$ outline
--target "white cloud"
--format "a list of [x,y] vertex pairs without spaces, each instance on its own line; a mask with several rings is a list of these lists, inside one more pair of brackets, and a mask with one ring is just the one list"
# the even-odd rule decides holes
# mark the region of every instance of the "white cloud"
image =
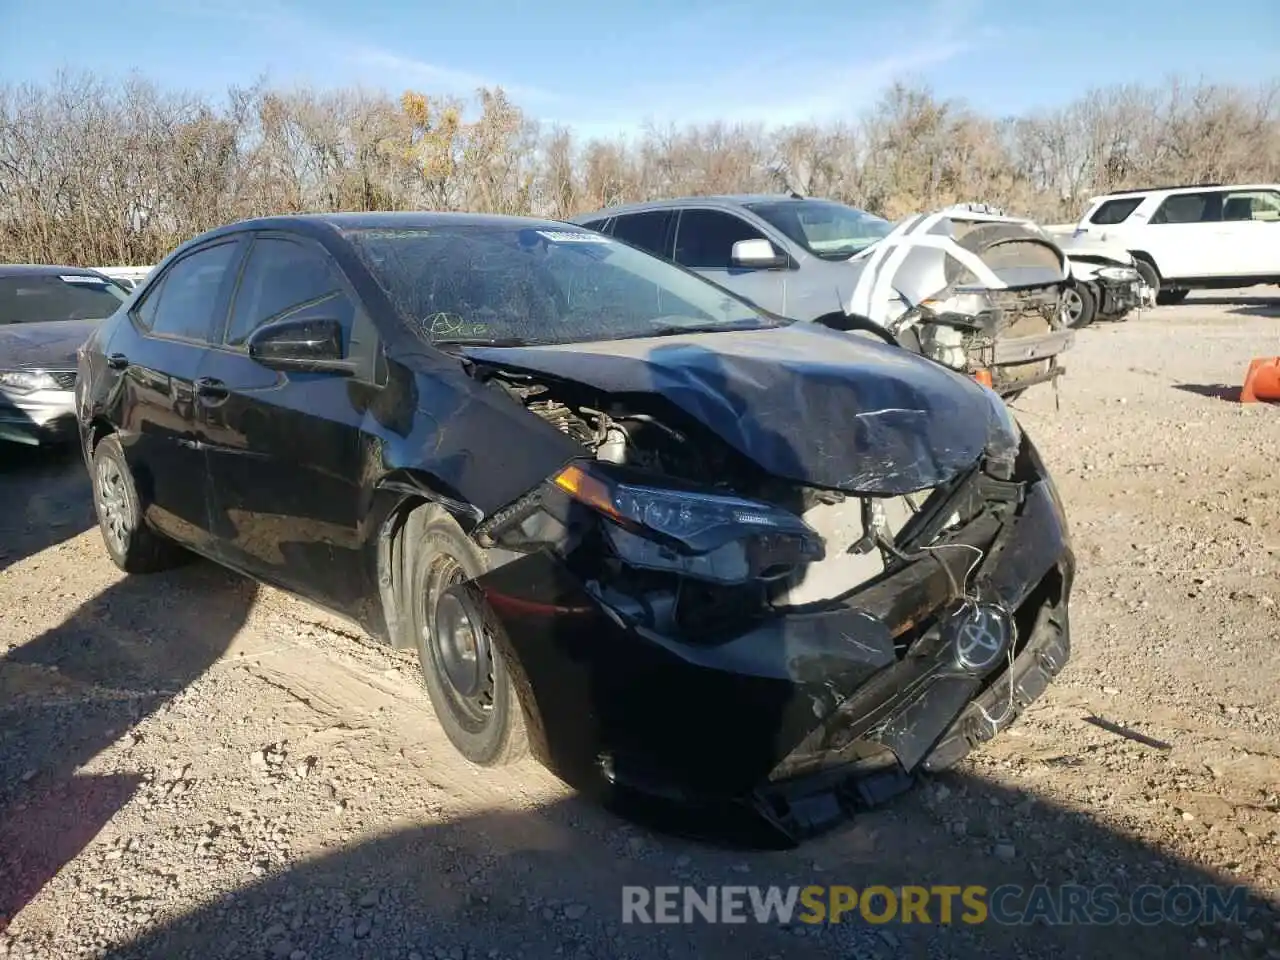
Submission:
[[294,46],[308,45],[322,50],[326,59],[343,63],[365,80],[395,92],[409,86],[421,86],[427,93],[456,95],[469,98],[481,87],[501,87],[522,106],[557,102],[557,95],[536,86],[508,83],[503,78],[460,69],[411,57],[325,26],[314,17],[303,15],[283,0],[258,0],[221,3],[216,0],[180,0],[179,9],[188,14],[223,19],[230,17],[289,38]]
[[[847,118],[870,104],[889,83],[947,62],[990,41],[990,31],[970,22],[980,0],[938,0],[924,9],[895,12],[891,20],[863,33],[850,32],[847,55],[832,55],[827,37],[801,33],[797,42],[772,45],[767,56],[744,57],[741,66],[721,75],[691,76],[679,83],[631,86],[625,98],[609,104],[561,104],[556,119],[569,126],[627,133],[650,121],[659,125],[712,122],[761,123],[769,126]],[[814,45],[826,48],[815,55]]]
[[390,88],[420,86],[428,93],[443,93],[470,96],[479,88],[501,86],[521,107],[536,102],[551,103],[558,99],[556,94],[533,86],[503,83],[500,79],[404,56],[383,48],[371,46],[362,46],[344,52],[344,58],[354,66],[372,71]]

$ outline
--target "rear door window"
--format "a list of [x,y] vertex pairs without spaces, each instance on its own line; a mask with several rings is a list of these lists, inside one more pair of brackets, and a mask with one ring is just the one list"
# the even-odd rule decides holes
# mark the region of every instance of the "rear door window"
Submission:
[[1151,217],[1151,224],[1182,224],[1208,222],[1219,222],[1222,218],[1224,192],[1212,192],[1174,194],[1167,197]]
[[240,245],[236,238],[202,248],[178,260],[146,292],[142,301],[133,312],[135,319],[153,335],[200,342],[209,342],[222,287],[228,272],[235,264]]

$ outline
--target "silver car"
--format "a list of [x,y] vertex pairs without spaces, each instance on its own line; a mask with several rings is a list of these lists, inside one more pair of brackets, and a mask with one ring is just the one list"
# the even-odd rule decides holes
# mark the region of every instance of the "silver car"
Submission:
[[1030,385],[1054,379],[1063,371],[1058,357],[1073,343],[1063,313],[1063,291],[1068,281],[1068,263],[1060,248],[1035,225],[987,208],[965,205],[907,218],[897,224],[837,202],[793,195],[747,195],[678,198],[609,208],[571,218],[572,222],[606,233],[678,263],[777,314],[845,329],[867,329],[866,321],[903,346],[978,379],[1005,396],[1014,396]]
[[77,352],[101,319],[110,316],[128,296],[126,290],[110,278],[91,270],[77,267],[0,264],[0,442],[10,441],[33,446],[71,442],[76,438],[75,399]]

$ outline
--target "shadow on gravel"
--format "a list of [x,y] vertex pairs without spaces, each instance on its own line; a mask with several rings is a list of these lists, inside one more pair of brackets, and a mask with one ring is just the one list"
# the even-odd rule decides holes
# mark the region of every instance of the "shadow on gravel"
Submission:
[[1175,384],[1174,388],[1181,391],[1201,396],[1238,404],[1243,387],[1223,384],[1202,385],[1198,384]]
[[[1263,931],[1269,940],[1280,913],[1241,892],[1242,924],[1185,922],[1203,886],[1230,881],[1098,826],[1086,812],[1049,807],[969,775],[954,774],[884,810],[868,813],[834,834],[790,852],[730,853],[622,827],[603,812],[572,799],[530,812],[486,812],[448,823],[404,829],[281,871],[147,932],[112,955],[123,960],[211,960],[236,957],[327,958],[620,957],[708,958],[949,956],[956,959],[983,956],[1153,958],[1192,956],[1199,936],[1212,948],[1203,955],[1264,957],[1271,943],[1244,938],[1245,931]],[[623,924],[622,885],[758,886],[955,886],[953,922],[943,924],[939,896],[929,900],[917,922],[868,924],[855,908],[839,923],[814,926],[801,920],[808,908],[798,902],[789,929],[773,923]],[[1110,884],[1116,912],[1128,914],[1131,896],[1144,884],[1156,885],[1138,905],[1157,912],[1167,891],[1181,885],[1184,895],[1167,900],[1184,922],[1051,925],[968,921],[959,888],[980,885],[991,911],[1022,912],[1037,883],[1090,885]],[[884,915],[885,903],[873,898],[871,916]],[[1230,904],[1230,887],[1218,888]]]
[[140,720],[165,706],[222,654],[244,621],[258,589],[254,583],[201,562],[167,574],[123,579],[81,606],[65,622],[0,658],[0,928],[129,801],[142,779],[139,774],[83,774],[76,771],[130,731]]
[[89,479],[78,450],[75,446],[34,448],[0,440],[0,480],[4,486],[4,501],[0,516],[0,570],[85,531],[95,524]]

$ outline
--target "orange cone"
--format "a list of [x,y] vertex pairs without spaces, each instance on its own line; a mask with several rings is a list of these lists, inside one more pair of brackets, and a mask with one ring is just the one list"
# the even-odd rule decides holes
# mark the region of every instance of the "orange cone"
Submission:
[[1270,358],[1255,358],[1251,362],[1246,375],[1240,397],[1240,403],[1251,403],[1261,401],[1280,402],[1280,356]]

